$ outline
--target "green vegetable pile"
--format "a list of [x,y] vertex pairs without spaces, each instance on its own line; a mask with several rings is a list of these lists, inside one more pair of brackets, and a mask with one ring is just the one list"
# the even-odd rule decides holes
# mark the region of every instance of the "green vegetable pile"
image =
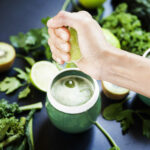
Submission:
[[146,31],[142,29],[141,23],[137,16],[134,15],[126,12],[127,10],[127,4],[123,3],[119,5],[118,5],[114,12],[109,16],[100,20],[100,25],[101,23],[102,27],[109,29],[113,34],[117,36],[120,41],[121,45],[121,48],[130,52],[133,53],[140,55],[144,55],[143,54],[149,47],[150,49],[150,32],[146,32]]
[[[7,100],[3,99],[1,99],[0,102],[0,150],[2,150],[5,146],[6,148],[6,150],[26,150],[24,149],[34,150],[34,145],[32,124],[32,120],[33,116],[37,109],[41,109],[42,108],[42,104],[41,102],[34,104],[23,106],[19,107],[19,106],[17,103],[9,104]],[[19,117],[18,119],[18,115],[24,111],[30,111],[27,116],[28,117]],[[12,143],[14,144],[11,144]]]
[[124,108],[124,104],[129,100],[127,99],[124,100],[124,101],[117,103],[112,104],[106,107],[103,112],[103,117],[108,120],[117,120],[115,121],[120,122],[123,134],[124,133],[126,133],[131,126],[135,125],[137,121],[136,118],[140,119],[142,123],[142,129],[143,135],[147,137],[148,138],[150,138],[150,110],[148,109],[135,109]]
[[114,5],[124,2],[128,4],[128,9],[129,7],[128,12],[129,12],[135,15],[141,20],[142,26],[145,29],[149,31],[150,31],[149,21],[150,19],[150,1],[148,0],[125,0],[119,1],[121,0],[113,0],[113,3]]

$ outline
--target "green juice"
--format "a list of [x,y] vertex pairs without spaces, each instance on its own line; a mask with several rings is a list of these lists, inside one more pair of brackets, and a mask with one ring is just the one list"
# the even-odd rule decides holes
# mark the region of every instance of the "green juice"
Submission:
[[66,76],[59,79],[53,84],[51,91],[52,96],[54,97],[56,101],[63,105],[68,106],[79,106],[86,103],[86,102],[90,100],[93,94],[94,90],[94,88],[91,82],[87,79],[82,77],[72,75],[70,76]]

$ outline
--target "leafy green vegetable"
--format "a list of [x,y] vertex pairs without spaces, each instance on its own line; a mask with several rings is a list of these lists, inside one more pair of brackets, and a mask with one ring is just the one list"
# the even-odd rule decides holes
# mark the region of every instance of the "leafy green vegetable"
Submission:
[[18,97],[19,99],[27,97],[31,91],[30,88],[31,83],[30,78],[30,69],[27,67],[26,67],[24,72],[22,69],[18,68],[14,68],[14,69],[18,74],[17,73],[17,78],[15,77],[7,77],[2,81],[0,83],[0,91],[2,92],[6,92],[4,93],[9,94],[15,91],[21,87],[24,86],[24,89],[23,90],[19,92],[19,96]]
[[138,16],[138,17],[141,21],[142,25],[146,30],[150,31],[149,21],[150,19],[150,1],[148,0],[131,0],[133,1],[129,0],[121,0],[123,1],[117,0],[113,0],[113,3],[115,3],[115,5],[121,2],[121,3],[123,2],[127,3],[129,8],[128,11],[129,12],[137,16]]
[[13,92],[22,86],[21,82],[15,77],[7,77],[2,81],[0,83],[0,91],[2,92],[6,92],[6,94],[9,94]]
[[[2,148],[13,142],[19,138],[24,135],[24,127],[26,120],[24,117],[21,117],[20,120],[19,120],[14,117],[10,118],[6,118],[0,119],[0,133],[4,134],[3,135],[3,138],[0,140],[4,140],[1,142],[0,143],[0,148]],[[4,125],[7,126],[7,131],[6,129],[4,133],[3,127]],[[5,141],[4,136],[5,137],[6,135],[7,139]]]
[[27,56],[23,58],[28,62],[30,66],[33,66],[35,62],[35,60],[33,58],[29,57],[28,58]]
[[149,116],[150,118],[150,110],[148,109],[139,109],[135,110],[129,109],[125,109],[124,110],[123,105],[128,99],[127,99],[123,101],[118,103],[112,104],[106,107],[103,112],[103,117],[108,120],[115,120],[119,122],[120,122],[122,128],[122,132],[125,133],[126,133],[129,128],[136,123],[136,119],[132,116],[136,116],[135,115],[140,118],[143,123],[143,135],[147,137],[148,138],[150,138],[150,120],[149,120],[144,116]]
[[29,74],[28,72],[24,72],[22,69],[18,68],[14,68],[15,71],[18,72],[17,77],[20,79],[27,81],[29,83],[30,83],[30,79]]
[[[41,20],[42,22],[45,26],[45,27],[37,29],[32,29],[28,31],[28,32],[24,34],[25,33],[19,33],[18,35],[14,36],[10,36],[10,41],[13,46],[17,48],[19,48],[25,52],[27,54],[31,53],[31,55],[35,57],[40,52],[40,54],[45,54],[46,59],[51,60],[52,60],[52,57],[50,49],[48,45],[48,41],[47,43],[49,37],[48,32],[48,28],[47,30],[46,24],[48,20],[49,19],[51,19],[48,17],[46,18],[44,18]],[[26,61],[30,61],[30,62],[32,61],[27,58],[28,60]],[[40,49],[40,51],[37,51],[38,50]],[[44,53],[43,51],[44,49]]]
[[19,107],[17,103],[9,104],[8,105],[8,101],[4,99],[1,99],[0,102],[0,120],[2,118],[6,118],[11,117],[15,115],[15,113],[20,113],[20,111]]
[[33,123],[33,119],[31,118],[29,122],[26,130],[26,134],[28,141],[29,146],[29,150],[34,150],[34,144],[33,131],[33,125],[32,127]]
[[150,32],[147,32],[142,29],[141,23],[137,16],[131,14],[126,12],[127,10],[127,4],[123,3],[124,4],[120,4],[111,15],[107,17],[102,19],[100,22],[102,26],[103,27],[109,29],[113,34],[117,36],[120,41],[121,45],[121,48],[128,51],[139,55],[143,55],[143,54],[150,46]]
[[[34,148],[32,125],[32,120],[33,116],[37,109],[41,109],[42,108],[42,104],[41,102],[24,106],[19,107],[18,104],[14,103],[13,104],[9,104],[7,100],[3,99],[1,100],[0,101],[0,149],[1,149],[6,146],[19,139],[22,137],[24,139],[20,141],[22,142],[17,143],[17,145],[11,145],[11,146],[7,148],[11,150],[16,150],[16,149],[20,150],[24,150],[25,145],[26,146],[28,140],[28,145],[31,150],[35,149]],[[22,117],[19,119],[15,116],[23,111],[28,111],[29,109],[30,111],[27,117]],[[32,143],[32,147],[31,149],[31,145]]]
[[118,103],[110,105],[104,109],[106,110],[103,111],[103,115],[105,119],[110,120],[115,120],[118,114],[119,113],[123,110],[123,106],[122,108],[123,103],[121,102],[122,103]]
[[20,99],[24,98],[28,96],[31,90],[30,89],[28,85],[26,88],[19,93],[18,98]]
[[130,126],[134,124],[133,113],[133,111],[129,109],[122,111],[117,115],[116,120],[121,122],[121,125],[123,133],[125,133],[130,127]]

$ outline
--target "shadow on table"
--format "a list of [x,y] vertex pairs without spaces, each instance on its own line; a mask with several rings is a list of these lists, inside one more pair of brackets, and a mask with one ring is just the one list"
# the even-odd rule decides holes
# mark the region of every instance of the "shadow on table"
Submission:
[[[90,147],[92,140],[93,134],[93,130],[92,128],[85,132],[78,134],[71,134],[65,133],[61,131],[52,125],[52,124],[49,119],[47,115],[45,113],[45,119],[43,119],[42,124],[38,127],[39,129],[38,133],[36,133],[35,138],[35,150],[91,150],[91,145]],[[44,110],[44,114],[45,112],[47,110]]]

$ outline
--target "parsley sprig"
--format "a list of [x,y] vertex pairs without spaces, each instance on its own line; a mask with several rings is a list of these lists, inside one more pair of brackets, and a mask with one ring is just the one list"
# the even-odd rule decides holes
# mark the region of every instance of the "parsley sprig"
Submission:
[[136,119],[135,115],[136,116],[142,121],[142,129],[143,135],[147,137],[148,138],[150,138],[150,110],[148,109],[135,109],[135,110],[127,108],[126,110],[123,106],[128,99],[126,99],[123,101],[118,103],[112,104],[106,107],[103,112],[103,117],[108,120],[117,120],[115,121],[120,122],[123,134],[124,133],[126,133],[130,127],[134,125],[136,123]]

